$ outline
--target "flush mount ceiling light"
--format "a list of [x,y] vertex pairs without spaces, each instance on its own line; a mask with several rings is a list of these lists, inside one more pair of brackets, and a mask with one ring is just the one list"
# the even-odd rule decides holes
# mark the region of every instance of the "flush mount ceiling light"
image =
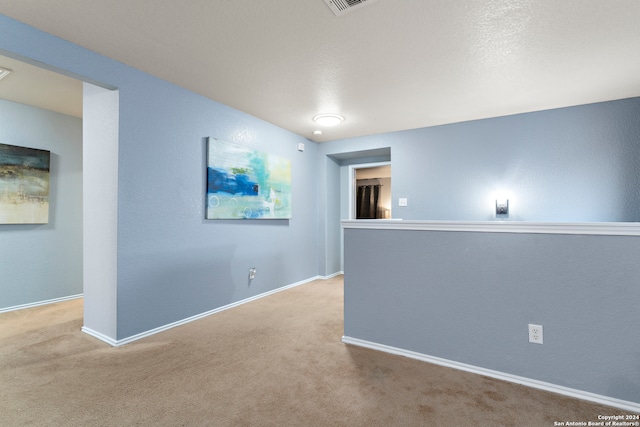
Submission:
[[1,80],[5,77],[12,72],[12,70],[1,67],[0,68],[0,80]]
[[343,121],[345,117],[335,114],[322,114],[314,117],[313,120],[317,123],[322,126],[333,126],[337,125]]

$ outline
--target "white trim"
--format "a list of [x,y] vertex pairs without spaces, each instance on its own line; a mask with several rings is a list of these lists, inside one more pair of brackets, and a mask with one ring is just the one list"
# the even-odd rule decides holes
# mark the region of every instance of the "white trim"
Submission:
[[640,222],[619,223],[613,222],[587,223],[572,223],[497,221],[480,221],[476,222],[466,221],[392,220],[342,220],[341,224],[343,228],[398,230],[435,231],[456,231],[475,232],[508,233],[567,234],[590,235],[617,235],[640,236]]
[[637,413],[640,412],[640,403],[632,402],[553,384],[532,379],[509,374],[428,355],[372,342],[346,336],[342,336],[342,342],[346,344],[367,348],[391,354],[407,357],[425,362],[486,376],[522,385],[555,393],[583,400],[589,401],[630,411]]
[[141,339],[173,328],[178,326],[183,325],[238,306],[276,293],[302,285],[320,279],[325,280],[342,273],[335,273],[330,276],[317,276],[272,290],[258,295],[235,302],[206,312],[159,327],[119,340],[114,340],[102,334],[96,332],[87,327],[83,327],[82,331],[99,339],[113,346],[122,346]]
[[2,313],[19,310],[31,308],[44,305],[52,304],[65,301],[81,298],[83,297],[83,294],[76,294],[78,295],[73,295],[65,297],[58,298],[47,300],[31,303],[9,307],[0,309],[0,313]]
[[344,273],[343,271],[339,271],[339,272],[334,273],[327,276],[318,276],[318,278],[323,280],[327,280],[340,275],[344,275]]
[[81,331],[98,339],[110,345],[114,346],[118,346],[118,345],[117,341],[105,335],[95,331],[85,326],[81,327]]

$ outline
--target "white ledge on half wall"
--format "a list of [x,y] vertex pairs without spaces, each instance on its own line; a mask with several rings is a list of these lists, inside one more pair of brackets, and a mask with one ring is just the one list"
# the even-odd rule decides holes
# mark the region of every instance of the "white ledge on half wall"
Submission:
[[397,230],[478,232],[501,233],[524,233],[557,234],[604,235],[640,236],[640,222],[604,222],[582,223],[542,222],[500,221],[452,221],[418,220],[382,219],[378,220],[341,220],[342,228],[363,229]]

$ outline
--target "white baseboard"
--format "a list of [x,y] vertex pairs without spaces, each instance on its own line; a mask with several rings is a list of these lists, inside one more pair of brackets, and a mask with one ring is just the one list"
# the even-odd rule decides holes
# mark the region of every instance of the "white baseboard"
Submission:
[[121,346],[138,340],[167,330],[178,326],[183,325],[238,306],[285,290],[289,289],[317,280],[325,280],[342,273],[335,273],[334,275],[328,276],[315,276],[311,278],[275,289],[258,295],[223,306],[197,315],[184,319],[147,331],[119,340],[115,340],[95,332],[83,327],[82,331],[87,333],[113,346]]
[[609,406],[629,411],[636,413],[640,413],[640,403],[632,402],[601,395],[527,378],[453,361],[432,356],[359,339],[346,336],[343,336],[342,341],[343,343],[375,350],[383,352],[402,356],[434,364],[452,368],[518,384],[592,402]]
[[113,346],[118,346],[117,341],[109,337],[84,326],[81,329],[81,331],[98,339],[104,342]]
[[64,297],[47,300],[31,303],[9,307],[0,309],[0,313],[8,312],[13,311],[36,307],[39,306],[51,304],[71,300],[81,298],[83,297],[83,294],[73,295]]
[[339,272],[334,273],[327,276],[318,276],[318,278],[325,280],[327,280],[334,277],[341,275],[345,274],[344,273],[343,271],[339,271]]

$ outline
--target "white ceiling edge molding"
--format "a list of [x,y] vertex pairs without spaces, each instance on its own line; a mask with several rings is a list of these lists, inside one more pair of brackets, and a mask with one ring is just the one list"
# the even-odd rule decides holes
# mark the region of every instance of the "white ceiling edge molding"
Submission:
[[341,220],[342,228],[360,229],[432,231],[473,232],[506,233],[555,234],[592,235],[640,236],[640,222],[603,222],[581,223],[543,222],[475,221],[448,221],[414,220],[406,221],[399,219],[381,219],[379,220]]

